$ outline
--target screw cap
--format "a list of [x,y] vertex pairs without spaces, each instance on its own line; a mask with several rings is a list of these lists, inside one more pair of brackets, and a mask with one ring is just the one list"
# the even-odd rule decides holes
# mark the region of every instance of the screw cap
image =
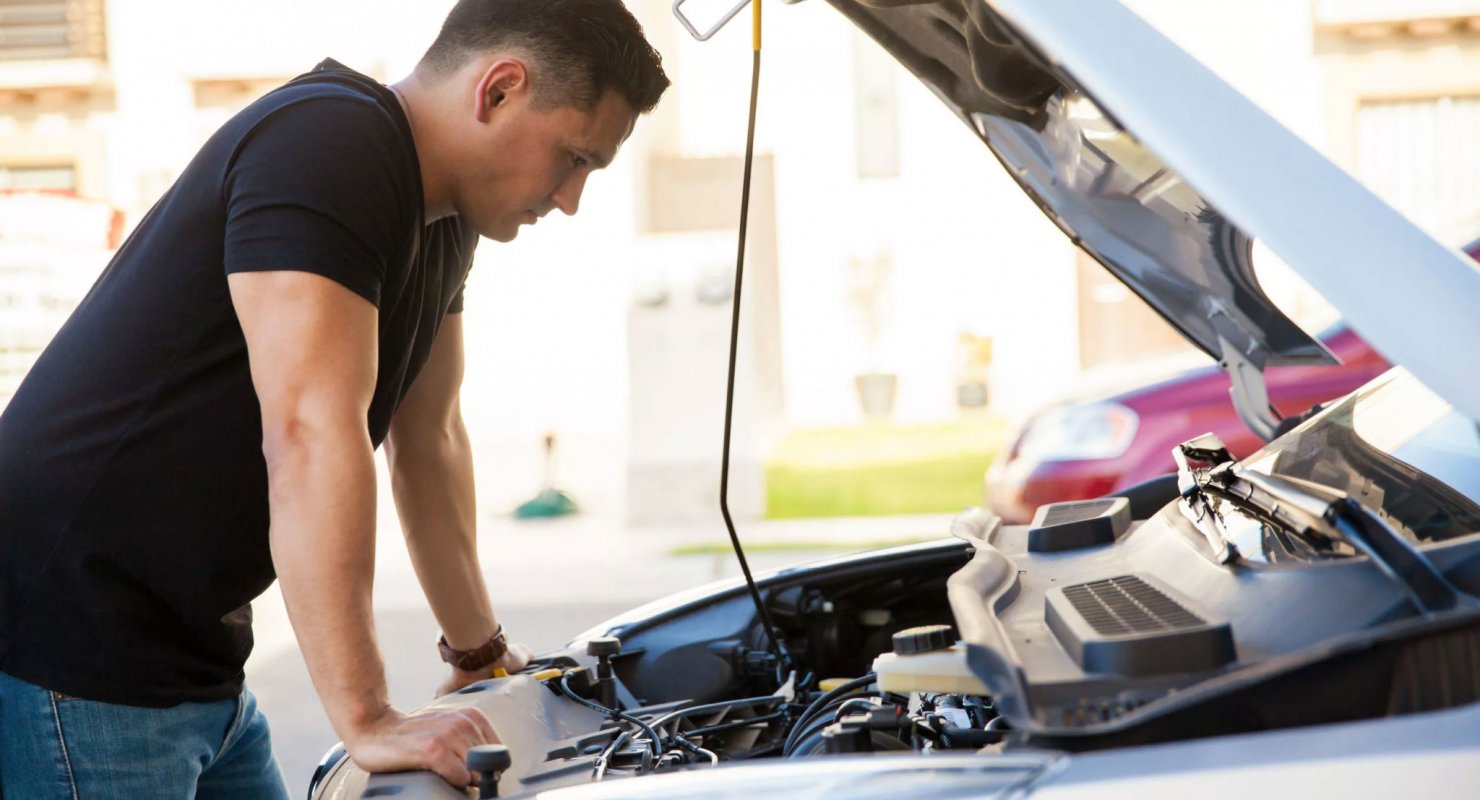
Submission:
[[587,654],[594,657],[608,657],[618,655],[621,651],[621,643],[619,639],[614,637],[600,637],[589,640],[587,647]]
[[892,638],[893,652],[897,655],[914,655],[932,652],[949,648],[954,643],[953,630],[949,625],[928,625],[902,630],[894,634]]
[[512,764],[512,759],[507,745],[475,745],[469,749],[467,754],[466,765],[469,770],[482,773],[490,773],[506,771]]

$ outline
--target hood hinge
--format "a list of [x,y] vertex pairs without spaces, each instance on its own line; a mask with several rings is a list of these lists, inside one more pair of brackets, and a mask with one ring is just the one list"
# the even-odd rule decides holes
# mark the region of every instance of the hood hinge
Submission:
[[1280,417],[1270,402],[1263,369],[1265,363],[1260,351],[1251,357],[1244,354],[1225,337],[1220,336],[1220,347],[1222,355],[1220,366],[1229,376],[1232,383],[1230,394],[1238,415],[1247,427],[1266,442],[1273,439],[1279,426]]

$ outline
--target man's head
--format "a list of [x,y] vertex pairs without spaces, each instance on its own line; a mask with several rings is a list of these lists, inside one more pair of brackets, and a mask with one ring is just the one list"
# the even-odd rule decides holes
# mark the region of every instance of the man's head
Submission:
[[[449,195],[442,199],[484,236],[502,241],[513,239],[520,226],[555,208],[574,215],[588,174],[608,164],[631,132],[637,116],[653,109],[669,84],[658,54],[645,40],[641,27],[619,0],[459,0],[416,70],[415,81],[441,105],[435,138],[433,164],[422,163]],[[422,130],[418,130],[418,150],[422,150]]]

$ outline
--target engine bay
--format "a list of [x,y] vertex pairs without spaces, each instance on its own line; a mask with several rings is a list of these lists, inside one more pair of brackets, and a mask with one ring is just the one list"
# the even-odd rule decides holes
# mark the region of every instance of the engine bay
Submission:
[[[756,582],[791,663],[777,660],[744,583],[593,632],[540,659],[521,674],[482,681],[435,702],[434,707],[478,706],[492,719],[513,755],[503,794],[735,762],[886,752],[1008,753],[1027,748],[1082,751],[1436,710],[1480,700],[1480,628],[1471,614],[1415,615],[1388,578],[1364,558],[1306,566],[1218,563],[1197,530],[1170,504],[1150,520],[1132,522],[1120,505],[1097,503],[1042,511],[1038,523],[1081,519],[1073,534],[1044,534],[1051,525],[1000,528],[983,511],[958,518],[954,539],[861,554],[759,576]],[[359,798],[379,786],[418,787],[418,796],[459,796],[431,774],[366,775],[341,756],[325,760],[314,797]],[[1428,553],[1457,586],[1480,587],[1480,545],[1466,540]]]

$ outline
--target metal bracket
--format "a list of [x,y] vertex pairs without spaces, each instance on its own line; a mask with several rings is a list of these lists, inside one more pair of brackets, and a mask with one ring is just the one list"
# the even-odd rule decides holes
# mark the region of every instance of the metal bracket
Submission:
[[1240,418],[1250,429],[1264,441],[1273,439],[1280,422],[1280,418],[1270,404],[1263,368],[1263,358],[1257,362],[1241,352],[1225,338],[1220,336],[1221,366],[1231,379],[1230,395]]
[[687,16],[683,12],[681,8],[687,0],[674,0],[672,7],[673,14],[690,34],[698,41],[707,41],[730,21],[734,17],[749,4],[751,0],[741,0],[720,18],[712,27],[701,33]]

